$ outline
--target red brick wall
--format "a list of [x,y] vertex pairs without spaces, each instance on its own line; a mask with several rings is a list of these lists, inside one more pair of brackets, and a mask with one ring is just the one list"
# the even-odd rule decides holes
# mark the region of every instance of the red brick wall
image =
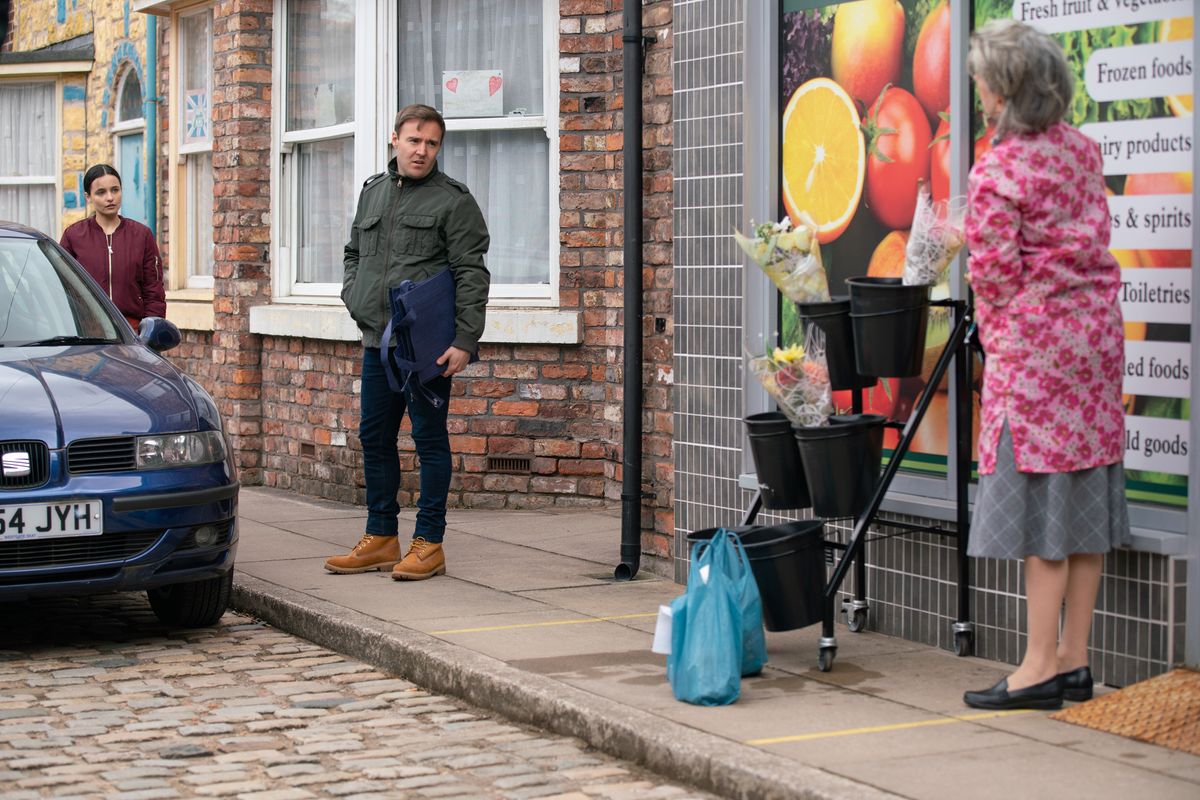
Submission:
[[[169,287],[171,265],[170,260],[170,215],[166,211],[171,207],[169,146],[173,128],[169,98],[170,43],[174,32],[170,16],[157,17],[157,61],[158,65],[156,97],[158,98],[157,109],[158,134],[156,140],[158,149],[156,165],[157,169],[156,185],[158,192],[158,216],[156,232],[162,265],[164,286]],[[147,15],[147,24],[153,24],[151,16]]]
[[242,479],[250,485],[262,481],[262,407],[261,338],[249,333],[249,308],[270,302],[270,227],[266,222],[270,213],[271,71],[271,0],[220,0],[214,7],[213,159],[215,204],[214,323],[211,359],[216,368],[214,394],[237,452]]

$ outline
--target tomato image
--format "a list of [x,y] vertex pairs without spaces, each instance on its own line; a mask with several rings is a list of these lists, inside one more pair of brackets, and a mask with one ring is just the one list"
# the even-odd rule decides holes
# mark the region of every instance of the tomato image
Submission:
[[899,76],[904,37],[904,10],[896,0],[858,0],[838,6],[834,19],[831,47],[831,69],[833,79],[853,98],[865,107],[870,105],[886,85],[896,82]]
[[973,162],[977,162],[982,156],[986,152],[992,147],[992,140],[995,136],[995,130],[994,125],[989,124],[979,138],[976,139],[973,146]]
[[915,46],[912,69],[914,93],[932,121],[938,113],[949,106],[950,96],[950,21],[949,3],[943,2],[927,16],[922,26]]
[[939,114],[939,123],[930,146],[930,178],[932,198],[936,201],[946,199],[950,196],[950,136],[949,115],[948,110]]
[[931,130],[923,108],[912,94],[900,87],[890,87],[880,95],[863,127],[868,140],[868,155],[866,171],[866,196],[868,205],[877,219],[891,229],[910,228],[916,205],[918,184],[929,177]]

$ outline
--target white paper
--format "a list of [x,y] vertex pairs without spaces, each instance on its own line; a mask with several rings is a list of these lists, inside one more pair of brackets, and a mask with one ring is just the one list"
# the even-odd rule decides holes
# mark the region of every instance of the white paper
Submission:
[[503,116],[503,75],[501,70],[459,70],[455,71],[444,71],[442,75],[442,113],[445,118],[482,117],[494,117]]
[[653,638],[651,650],[653,653],[667,655],[671,654],[672,630],[672,611],[669,605],[660,605]]

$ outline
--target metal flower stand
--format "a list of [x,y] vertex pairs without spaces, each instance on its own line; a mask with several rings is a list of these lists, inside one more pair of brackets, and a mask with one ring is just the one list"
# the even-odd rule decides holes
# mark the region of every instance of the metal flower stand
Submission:
[[[887,422],[886,426],[900,431],[900,438],[880,476],[864,510],[856,516],[851,538],[845,544],[825,540],[825,547],[842,552],[824,588],[822,626],[818,661],[821,672],[832,668],[838,647],[834,629],[835,601],[852,563],[855,569],[854,598],[842,601],[850,631],[859,632],[865,628],[869,611],[866,595],[866,542],[914,533],[927,532],[955,537],[957,546],[957,618],[953,626],[955,653],[960,656],[971,655],[974,647],[974,624],[970,619],[969,566],[966,550],[969,532],[968,487],[971,474],[972,386],[972,307],[967,300],[941,300],[929,305],[950,308],[954,325],[929,380],[921,391],[907,421]],[[894,521],[884,523],[903,532],[868,537],[868,533],[936,391],[953,362],[955,371],[953,410],[956,435],[953,452],[956,466],[955,474],[956,524],[953,530],[936,525],[926,526]],[[742,525],[752,525],[763,506],[761,491],[756,493],[742,520]],[[855,389],[852,394],[854,414],[863,412],[862,389]]]

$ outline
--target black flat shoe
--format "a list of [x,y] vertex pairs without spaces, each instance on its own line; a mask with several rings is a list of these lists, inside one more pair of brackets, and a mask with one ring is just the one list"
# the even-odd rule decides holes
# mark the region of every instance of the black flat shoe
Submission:
[[1061,673],[1057,676],[1062,681],[1064,700],[1078,702],[1090,700],[1093,696],[1093,679],[1089,666],[1084,666],[1069,672]]
[[1057,675],[1045,681],[1022,689],[1008,691],[1006,677],[989,689],[981,691],[967,691],[964,695],[964,701],[967,705],[975,708],[1000,710],[1021,709],[1055,709],[1061,707],[1064,699],[1063,683],[1061,677]]

